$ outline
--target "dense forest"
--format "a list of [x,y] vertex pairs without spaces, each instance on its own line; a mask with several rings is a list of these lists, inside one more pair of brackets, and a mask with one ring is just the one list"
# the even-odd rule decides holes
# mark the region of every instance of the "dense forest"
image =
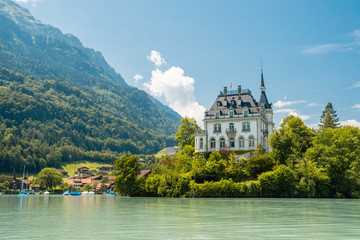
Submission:
[[[175,137],[150,129],[155,128],[152,124],[159,124],[159,127],[165,127],[159,120],[160,111],[153,115],[156,109],[149,111],[143,110],[144,106],[138,105],[136,109],[143,112],[143,115],[132,113],[131,109],[124,108],[120,111],[115,97],[106,92],[84,91],[68,83],[57,80],[43,80],[36,77],[17,74],[1,67],[0,72],[0,105],[1,109],[0,122],[0,169],[5,170],[21,169],[24,165],[31,170],[40,170],[46,166],[58,167],[63,162],[84,160],[109,162],[114,160],[119,154],[127,152],[136,153],[154,153],[167,146],[176,145]],[[132,92],[124,92],[123,98],[136,98],[140,104],[147,95],[138,95],[134,96]],[[137,118],[137,124],[131,122],[124,116],[134,114],[133,118]]]
[[330,102],[324,112],[317,130],[308,128],[299,117],[287,116],[278,129],[270,136],[269,141],[272,151],[267,154],[260,144],[253,156],[248,159],[241,158],[236,160],[234,152],[226,150],[201,155],[194,153],[193,134],[186,134],[198,128],[194,120],[184,118],[177,134],[180,148],[180,152],[173,157],[165,157],[154,165],[152,173],[146,178],[142,177],[138,178],[140,167],[137,155],[126,155],[115,161],[115,168],[119,170],[119,174],[115,180],[117,190],[121,195],[136,196],[181,197],[313,197],[360,198],[360,129],[352,126],[340,127],[335,113]]
[[109,162],[126,152],[147,154],[155,153],[163,148],[176,145],[174,137],[181,118],[178,114],[143,91],[127,85],[123,78],[106,62],[101,53],[85,47],[77,38],[69,34],[62,34],[59,29],[42,23],[34,18],[28,10],[11,1],[0,0],[0,171],[12,172],[15,168],[18,172],[24,165],[31,171],[38,171],[47,166],[58,167],[63,162],[83,160]]

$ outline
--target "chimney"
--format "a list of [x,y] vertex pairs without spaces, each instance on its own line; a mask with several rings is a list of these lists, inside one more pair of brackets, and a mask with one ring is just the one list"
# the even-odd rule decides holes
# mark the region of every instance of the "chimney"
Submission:
[[224,86],[224,104],[226,107],[227,103],[227,88],[228,87]]
[[241,85],[238,85],[238,105],[241,106]]

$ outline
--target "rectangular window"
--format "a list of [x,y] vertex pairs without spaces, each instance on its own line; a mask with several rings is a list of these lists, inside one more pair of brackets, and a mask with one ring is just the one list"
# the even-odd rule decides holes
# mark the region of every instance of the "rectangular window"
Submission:
[[250,131],[250,122],[245,122],[242,124],[243,128],[242,131]]
[[233,118],[234,113],[231,111],[230,114],[230,118]]

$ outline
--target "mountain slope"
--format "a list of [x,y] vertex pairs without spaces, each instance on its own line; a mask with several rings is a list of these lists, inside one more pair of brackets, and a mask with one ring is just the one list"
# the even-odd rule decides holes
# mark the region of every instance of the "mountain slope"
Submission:
[[[43,166],[55,166],[64,161],[75,160],[94,160],[94,153],[101,161],[109,161],[123,152],[142,153],[154,153],[165,147],[175,145],[174,135],[181,119],[178,114],[143,91],[127,85],[123,78],[108,65],[100,53],[88,48],[84,48],[76,37],[62,34],[60,30],[35,20],[27,10],[8,0],[0,0],[0,116],[0,152],[0,169],[5,166],[10,171],[14,167],[21,169],[21,163],[38,170]],[[39,148],[48,149],[40,154]]]

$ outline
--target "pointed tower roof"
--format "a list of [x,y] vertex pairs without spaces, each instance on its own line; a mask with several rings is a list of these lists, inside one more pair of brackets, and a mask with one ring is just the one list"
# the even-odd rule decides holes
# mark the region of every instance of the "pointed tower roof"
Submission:
[[263,70],[261,66],[261,94],[259,102],[259,106],[262,106],[263,105],[265,109],[271,108],[271,107],[268,101],[265,91],[266,89],[264,83]]
[[262,92],[265,92],[266,89],[264,83],[263,73],[263,69],[261,67],[261,88],[260,88]]

